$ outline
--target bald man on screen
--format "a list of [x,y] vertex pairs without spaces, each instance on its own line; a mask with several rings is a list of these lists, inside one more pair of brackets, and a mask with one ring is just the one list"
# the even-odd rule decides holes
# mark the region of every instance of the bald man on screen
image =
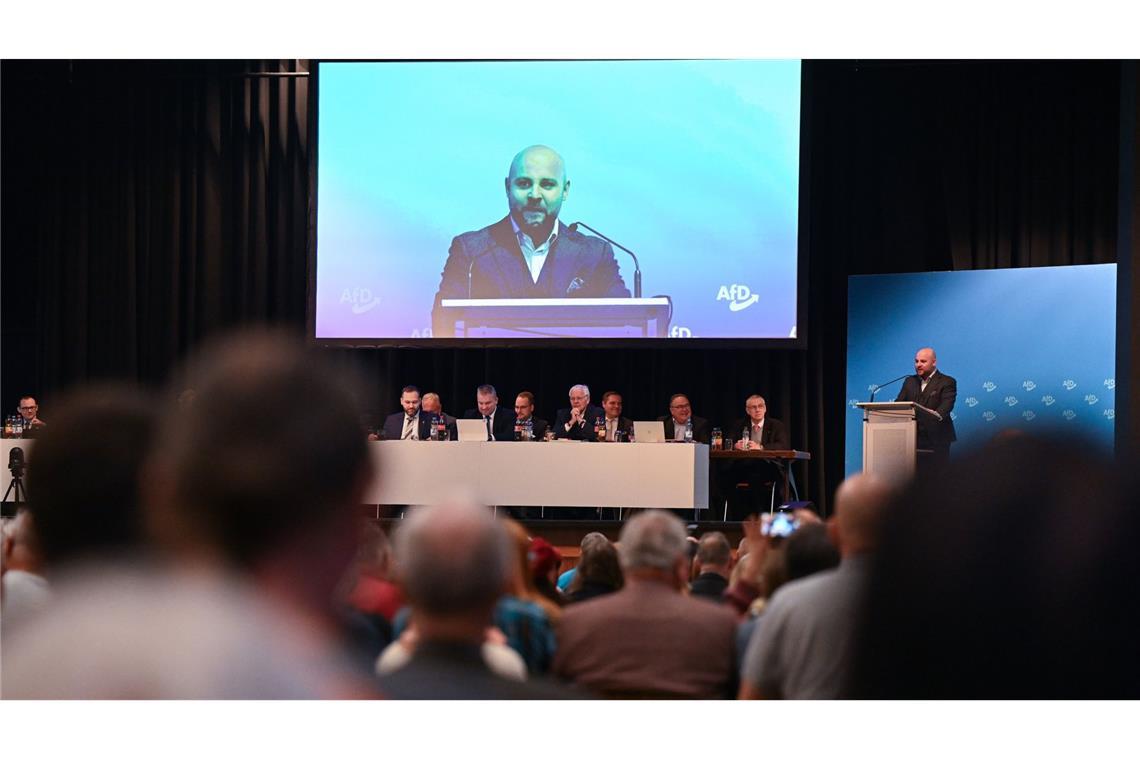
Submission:
[[557,219],[571,188],[563,159],[555,150],[543,145],[533,145],[519,152],[513,159],[504,182],[509,211],[505,218],[483,229],[462,234],[453,239],[432,309],[434,337],[454,337],[454,324],[442,313],[442,299],[535,298],[574,298],[629,297],[609,242],[573,231]]

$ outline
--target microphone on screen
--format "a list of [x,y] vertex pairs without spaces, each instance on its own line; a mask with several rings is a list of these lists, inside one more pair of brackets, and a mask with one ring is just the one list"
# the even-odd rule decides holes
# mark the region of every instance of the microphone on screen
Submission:
[[576,232],[579,226],[588,230],[598,237],[609,243],[613,246],[625,252],[631,256],[635,265],[634,280],[634,298],[642,298],[641,272],[636,253],[625,247],[581,221],[577,221],[567,226],[570,232]]

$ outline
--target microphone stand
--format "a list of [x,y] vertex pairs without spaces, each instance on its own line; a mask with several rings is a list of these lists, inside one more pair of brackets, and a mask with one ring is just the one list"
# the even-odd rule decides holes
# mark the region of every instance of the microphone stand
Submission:
[[576,231],[579,226],[585,228],[593,233],[600,238],[630,255],[633,259],[635,265],[634,282],[634,298],[642,298],[641,272],[638,259],[634,252],[613,240],[581,221],[577,221],[568,226],[569,231]]

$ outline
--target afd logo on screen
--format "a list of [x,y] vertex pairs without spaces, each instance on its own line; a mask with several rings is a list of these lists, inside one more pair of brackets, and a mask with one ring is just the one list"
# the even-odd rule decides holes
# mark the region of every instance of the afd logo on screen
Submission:
[[374,296],[370,288],[360,287],[362,288],[344,288],[340,299],[340,303],[350,305],[352,313],[358,315],[366,313],[370,311],[379,305],[381,300],[378,296]]
[[746,285],[733,283],[735,284],[720,286],[716,299],[718,301],[729,301],[728,306],[731,311],[736,312],[740,311],[749,307],[757,302],[759,298],[758,294],[752,293],[751,289]]

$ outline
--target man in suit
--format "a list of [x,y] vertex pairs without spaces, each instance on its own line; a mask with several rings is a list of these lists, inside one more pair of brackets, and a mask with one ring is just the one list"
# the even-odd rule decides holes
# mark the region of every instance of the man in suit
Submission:
[[633,421],[621,415],[623,404],[622,396],[615,391],[608,391],[603,394],[602,401],[602,407],[604,411],[605,441],[609,442],[622,441],[628,442],[632,436],[633,426]]
[[[746,399],[746,416],[735,422],[728,434],[739,438],[733,447],[738,450],[791,450],[790,438],[786,428],[780,420],[766,417],[766,401],[762,396],[755,394]],[[742,433],[746,428],[749,432],[749,442],[745,445]]]
[[906,378],[895,401],[912,401],[932,411],[917,410],[917,448],[933,451],[929,463],[936,466],[948,460],[950,445],[957,439],[951,412],[955,405],[957,389],[955,379],[938,371],[936,354],[933,348],[924,347],[915,354],[915,375]]
[[534,395],[528,391],[522,391],[517,395],[515,403],[515,429],[519,432],[520,426],[531,421],[534,440],[543,440],[549,427],[549,423],[542,419],[533,417],[534,407]]
[[430,434],[430,416],[420,413],[421,396],[417,386],[409,385],[402,389],[400,400],[403,412],[391,414],[385,420],[383,428],[383,439],[388,440],[426,440]]
[[610,243],[573,231],[558,222],[559,211],[569,192],[570,185],[561,156],[549,147],[534,144],[516,155],[504,180],[509,209],[507,217],[483,229],[462,234],[453,239],[433,307],[433,334],[438,337],[454,336],[454,326],[441,312],[441,299],[486,298],[566,298],[629,297],[630,293],[623,283]]
[[[750,514],[766,511],[775,499],[786,498],[786,494],[781,495],[785,463],[778,461],[759,461],[735,461],[716,479],[723,492],[719,498],[729,498],[732,519],[739,520]],[[747,398],[745,404],[746,416],[734,422],[728,434],[739,439],[734,445],[735,450],[791,450],[790,436],[785,425],[778,419],[766,417],[766,400],[756,393]],[[736,503],[734,485],[744,482],[749,484],[748,503]],[[743,440],[743,433],[746,429],[750,435],[746,445]],[[776,493],[769,493],[769,482]]]
[[442,418],[447,431],[449,440],[453,441],[458,439],[456,418],[444,412],[442,408],[442,404],[439,395],[433,392],[429,392],[423,395],[421,405],[422,412],[430,418],[435,417]]
[[657,419],[664,422],[664,434],[666,440],[683,441],[687,421],[692,421],[693,431],[693,441],[708,444],[710,440],[711,429],[708,420],[693,415],[690,400],[683,394],[674,394],[670,399],[669,407],[670,413]]
[[37,431],[46,424],[42,420],[38,418],[38,411],[39,407],[35,398],[30,396],[24,396],[19,399],[18,411],[23,420],[23,426],[26,434],[31,431]]
[[623,527],[618,545],[625,583],[621,590],[565,608],[557,628],[558,644],[553,666],[554,675],[600,695],[614,697],[679,698],[697,699],[731,697],[736,680],[735,649],[736,616],[728,607],[682,594],[688,579],[690,565],[684,526],[679,518],[663,510],[651,510],[634,515]]
[[464,415],[465,419],[478,419],[482,418],[485,422],[488,432],[487,440],[502,441],[514,441],[514,417],[512,413],[497,408],[498,398],[496,389],[491,384],[484,384],[477,387],[477,409],[468,409]]
[[590,391],[587,385],[578,384],[571,387],[569,394],[570,407],[558,410],[554,428],[556,438],[575,440],[598,440],[596,428],[605,415],[604,409],[590,404]]

